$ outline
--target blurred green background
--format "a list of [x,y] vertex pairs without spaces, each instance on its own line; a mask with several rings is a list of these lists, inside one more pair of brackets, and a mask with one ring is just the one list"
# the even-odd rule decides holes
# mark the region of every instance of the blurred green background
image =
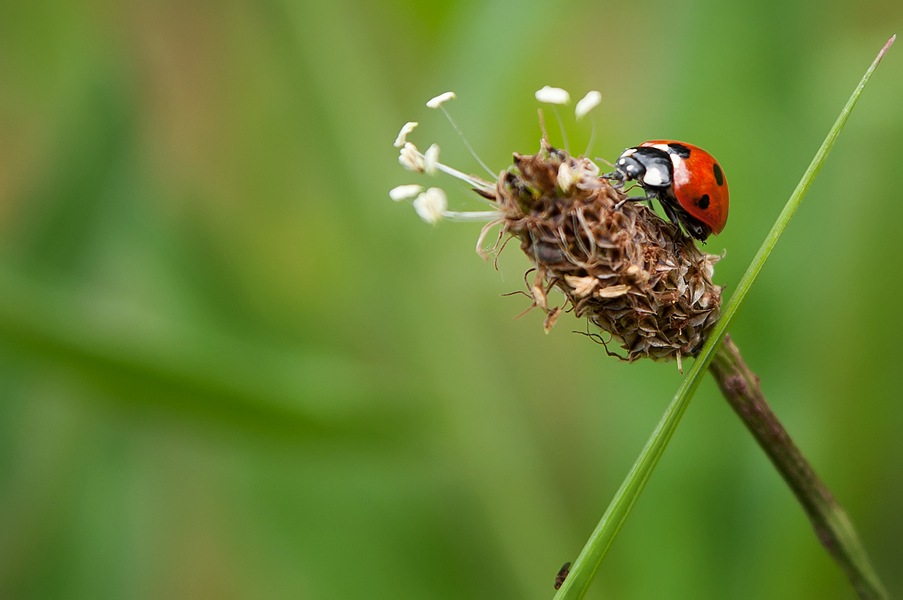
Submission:
[[[520,288],[527,261],[511,244],[495,270],[472,252],[479,225],[423,225],[408,205],[391,203],[386,190],[401,183],[429,183],[401,170],[391,143],[405,120],[422,122],[411,139],[423,148],[438,140],[447,163],[478,172],[447,123],[422,103],[448,88],[459,94],[450,109],[480,155],[496,170],[539,146],[534,91],[545,84],[603,92],[593,155],[610,159],[646,138],[682,138],[712,150],[726,168],[733,193],[730,223],[706,248],[727,253],[715,277],[730,293],[861,74],[903,18],[900,2],[578,2],[226,1],[64,2],[0,3],[0,595],[4,598],[549,598],[557,568],[577,554],[681,380],[673,364],[620,364],[579,334],[584,325],[568,314],[545,336],[538,312],[516,319],[527,299],[501,295]],[[893,48],[867,90],[821,175],[738,317],[733,334],[778,414],[853,519],[890,591],[903,596],[903,408],[900,401],[900,163],[903,140],[903,48]],[[710,381],[706,381],[590,591],[593,598],[853,598],[853,592],[817,541],[801,509]],[[454,209],[479,207],[464,187],[442,180]],[[573,147],[584,147],[588,127],[570,125]]]

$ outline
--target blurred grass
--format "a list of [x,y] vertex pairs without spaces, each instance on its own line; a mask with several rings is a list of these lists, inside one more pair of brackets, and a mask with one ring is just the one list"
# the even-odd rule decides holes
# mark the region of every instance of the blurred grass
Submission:
[[[595,154],[611,158],[624,147],[651,137],[683,137],[711,149],[728,168],[734,199],[729,226],[708,248],[729,250],[716,275],[728,287],[735,284],[870,55],[903,17],[899,4],[871,0],[862,5],[675,3],[537,5],[510,3],[197,2],[3,4],[0,8],[0,533],[0,596],[14,598],[349,598],[550,598],[556,570],[576,555],[681,378],[671,365],[620,365],[571,330],[583,326],[566,317],[545,337],[537,314],[514,320],[525,302],[498,296],[519,287],[525,262],[511,247],[495,272],[472,253],[474,226],[423,227],[408,208],[389,202],[386,189],[412,179],[398,168],[391,142],[404,120],[421,120],[415,142],[440,141],[449,163],[473,167],[449,130],[422,102],[446,88],[458,91],[455,116],[485,160],[496,168],[539,143],[532,92],[545,84],[604,91]],[[892,306],[903,285],[894,274],[901,209],[894,176],[903,134],[901,63],[890,55],[732,330],[780,417],[850,514],[892,594],[901,595],[902,410],[896,377],[901,327]],[[635,513],[605,562],[590,597],[850,598],[845,580],[821,550],[794,500],[710,384],[705,384]],[[452,203],[468,207],[468,194],[452,194]]]

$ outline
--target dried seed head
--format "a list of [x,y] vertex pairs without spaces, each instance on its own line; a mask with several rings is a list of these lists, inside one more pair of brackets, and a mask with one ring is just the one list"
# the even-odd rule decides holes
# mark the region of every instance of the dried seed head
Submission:
[[[502,225],[496,248],[508,234],[520,239],[522,249],[535,265],[534,282],[528,286],[533,305],[545,312],[544,327],[548,332],[567,307],[608,333],[626,352],[617,356],[630,362],[643,357],[678,360],[697,353],[720,315],[721,288],[712,283],[713,266],[719,257],[703,253],[678,228],[638,202],[625,202],[625,195],[599,176],[599,167],[587,158],[575,158],[543,141],[540,153],[530,156],[514,155],[514,164],[493,183],[465,173],[439,162],[438,146],[433,145],[423,154],[406,138],[416,124],[407,123],[394,143],[400,147],[399,161],[407,170],[432,175],[441,173],[463,181],[492,205],[492,210],[462,212],[449,210],[445,193],[439,188],[402,184],[388,193],[393,200],[412,199],[415,212],[432,225],[443,219],[487,222],[477,242],[477,250],[485,257],[483,243],[491,228]],[[545,87],[536,94],[542,102],[567,103],[570,98],[564,90]],[[591,92],[578,103],[576,114],[580,119],[599,102],[599,92]],[[431,99],[428,105],[445,113],[453,128],[460,133],[442,103],[455,97],[451,91]],[[552,306],[547,294],[554,286],[563,292],[567,301],[563,306]],[[596,333],[588,334],[603,343],[608,351],[608,341]]]
[[520,240],[522,249],[536,266],[538,279],[533,286],[534,302],[551,316],[545,327],[558,316],[558,308],[548,306],[544,292],[538,301],[535,291],[556,287],[564,293],[573,310],[613,336],[627,353],[621,357],[631,362],[639,358],[668,359],[696,355],[720,313],[721,289],[710,280],[718,257],[701,252],[689,238],[645,206],[634,202],[621,203],[625,195],[597,176],[598,170],[589,159],[577,159],[544,143],[539,154],[528,156],[515,154],[514,165],[502,174],[496,186],[496,201],[503,216],[503,229]]

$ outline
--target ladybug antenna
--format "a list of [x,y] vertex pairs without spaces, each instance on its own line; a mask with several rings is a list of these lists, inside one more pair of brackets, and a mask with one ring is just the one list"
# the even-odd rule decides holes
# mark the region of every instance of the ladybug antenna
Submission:
[[613,168],[615,167],[615,165],[606,159],[602,157],[594,157],[593,161],[597,162],[601,162]]

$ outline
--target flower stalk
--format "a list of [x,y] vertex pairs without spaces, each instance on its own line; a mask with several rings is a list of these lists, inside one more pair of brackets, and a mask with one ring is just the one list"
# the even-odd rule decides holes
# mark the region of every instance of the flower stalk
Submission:
[[709,368],[724,396],[795,495],[809,518],[820,542],[844,571],[862,600],[876,600],[889,597],[872,566],[853,526],[844,511],[804,457],[766,401],[761,389],[758,377],[748,368],[730,335],[726,335],[714,356]]

